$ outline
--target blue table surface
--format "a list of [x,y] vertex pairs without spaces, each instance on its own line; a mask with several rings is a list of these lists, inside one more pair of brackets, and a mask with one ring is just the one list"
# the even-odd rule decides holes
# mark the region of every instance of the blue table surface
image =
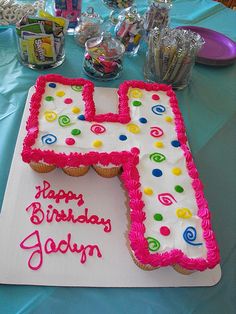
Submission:
[[[0,313],[135,313],[198,313],[202,314],[219,313],[235,313],[236,274],[235,270],[236,256],[235,252],[236,242],[235,225],[236,219],[236,182],[235,178],[236,170],[236,147],[235,143],[236,133],[236,64],[225,67],[213,67],[196,64],[193,71],[191,83],[186,89],[177,92],[177,96],[184,119],[190,144],[200,175],[205,187],[205,192],[212,214],[212,224],[220,247],[221,255],[222,279],[215,287],[182,288],[74,288],[0,285]],[[20,65],[16,56],[16,47],[13,29],[1,27],[0,32],[0,137],[0,203],[2,203],[5,188],[27,94],[29,87],[33,85],[36,79],[42,72],[31,70]],[[225,7],[220,3],[207,0],[175,0],[171,12],[171,26],[186,25],[195,25],[210,28],[226,35],[236,42],[236,12]],[[43,73],[57,73],[70,77],[84,77],[81,67],[81,61],[83,57],[83,49],[75,45],[72,35],[66,38],[66,62],[58,68]],[[143,67],[145,59],[145,46],[143,45],[138,55],[134,58],[125,57],[124,66],[124,72],[121,78],[115,81],[107,83],[94,82],[96,86],[105,86],[116,87],[125,79],[138,79],[143,80]],[[83,0],[83,10],[90,4],[104,17],[108,17],[109,11],[97,0]],[[136,0],[139,10],[144,12],[148,1]],[[5,258],[1,253],[0,258]]]

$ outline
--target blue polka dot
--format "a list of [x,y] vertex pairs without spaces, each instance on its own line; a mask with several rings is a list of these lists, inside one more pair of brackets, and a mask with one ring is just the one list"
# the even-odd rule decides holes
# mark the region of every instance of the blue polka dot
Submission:
[[51,83],[50,82],[49,87],[54,88],[56,88],[56,84],[55,83]]
[[119,138],[119,140],[124,141],[128,140],[127,139],[127,136],[125,135],[120,135]]
[[79,115],[78,118],[79,120],[84,121],[85,120],[85,116],[83,115]]
[[153,169],[152,174],[153,176],[157,177],[161,177],[163,173],[162,172],[160,169]]
[[142,117],[139,119],[140,123],[144,123],[143,124],[147,123],[147,119],[143,117]]
[[175,147],[179,147],[180,146],[180,142],[177,140],[173,140],[171,143],[172,146]]

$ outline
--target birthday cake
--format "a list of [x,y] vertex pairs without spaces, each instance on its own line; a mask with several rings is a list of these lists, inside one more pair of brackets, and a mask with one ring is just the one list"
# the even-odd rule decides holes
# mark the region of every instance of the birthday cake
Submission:
[[45,75],[38,78],[35,87],[35,91],[30,100],[30,114],[26,125],[27,133],[23,145],[22,157],[24,162],[29,163],[32,168],[39,172],[49,172],[56,168],[60,168],[69,175],[76,176],[85,175],[91,166],[101,175],[105,177],[111,177],[120,173],[120,177],[129,199],[129,249],[137,265],[146,270],[167,266],[172,266],[178,271],[186,274],[196,271],[202,271],[213,268],[219,263],[219,251],[211,225],[209,208],[203,192],[203,187],[198,175],[187,141],[183,119],[179,110],[176,97],[170,86],[139,81],[126,81],[120,85],[117,93],[118,99],[117,113],[98,113],[94,99],[94,84],[86,79],[71,79],[56,75]]

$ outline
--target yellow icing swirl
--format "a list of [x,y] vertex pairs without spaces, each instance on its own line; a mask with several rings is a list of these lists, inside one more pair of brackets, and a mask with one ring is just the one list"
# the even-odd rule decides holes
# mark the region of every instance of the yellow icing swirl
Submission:
[[46,121],[51,122],[52,122],[57,119],[57,114],[53,111],[45,111],[44,116],[46,120]]
[[136,134],[140,133],[140,127],[138,125],[134,124],[130,123],[132,124],[128,124],[126,128],[127,128],[128,131],[134,134]]
[[141,90],[137,88],[133,88],[135,89],[131,89],[129,95],[131,96],[129,97],[136,98],[142,98],[143,94]]
[[178,208],[176,211],[176,216],[179,218],[188,219],[192,217],[192,212],[187,208]]

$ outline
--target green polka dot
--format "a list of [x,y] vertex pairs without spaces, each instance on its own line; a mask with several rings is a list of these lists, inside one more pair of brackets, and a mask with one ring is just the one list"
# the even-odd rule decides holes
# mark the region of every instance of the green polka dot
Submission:
[[46,96],[45,99],[47,101],[53,101],[54,99],[54,97],[50,96]]
[[142,102],[138,101],[133,101],[133,104],[132,102],[133,106],[137,106],[137,107],[142,105]]
[[154,218],[154,220],[158,221],[162,221],[163,220],[163,216],[161,214],[157,213],[153,216]]
[[81,133],[82,132],[78,129],[73,129],[71,132],[72,135],[77,136],[75,135],[80,135]]
[[175,191],[179,193],[182,193],[184,191],[183,187],[179,186],[181,185],[176,185],[178,186],[175,186]]
[[83,88],[82,86],[73,85],[71,86],[72,90],[73,90],[77,92],[81,92]]

